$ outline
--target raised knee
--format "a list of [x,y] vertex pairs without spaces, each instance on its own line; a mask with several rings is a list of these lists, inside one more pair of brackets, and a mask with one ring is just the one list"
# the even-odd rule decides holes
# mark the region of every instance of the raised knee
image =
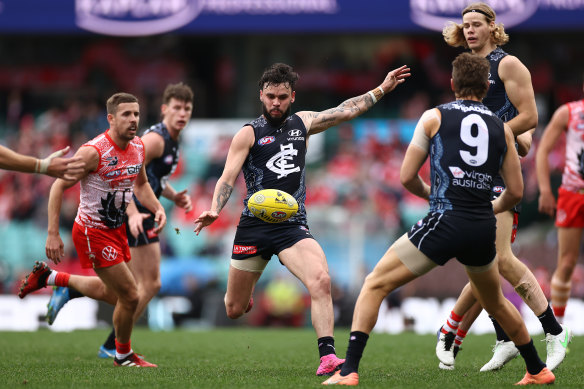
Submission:
[[226,300],[225,298],[225,307],[227,316],[231,319],[236,319],[242,316],[245,312],[246,307],[244,307],[234,302]]

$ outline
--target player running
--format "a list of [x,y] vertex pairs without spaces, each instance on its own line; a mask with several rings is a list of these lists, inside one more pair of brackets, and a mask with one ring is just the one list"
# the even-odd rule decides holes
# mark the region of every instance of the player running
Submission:
[[[510,128],[481,103],[488,87],[489,64],[486,59],[464,52],[453,61],[452,87],[457,100],[425,112],[419,121],[401,167],[400,178],[405,188],[414,194],[430,201],[430,212],[391,246],[367,277],[356,303],[345,362],[341,370],[322,384],[329,385],[359,385],[358,367],[369,336],[376,323],[380,306],[387,295],[397,288],[423,275],[454,257],[464,266],[478,300],[487,311],[496,318],[511,337],[525,360],[527,372],[518,385],[553,383],[556,377],[540,359],[519,312],[503,295],[500,284],[495,244],[496,226],[495,214],[505,212],[519,202],[522,196],[523,184],[519,160],[514,144],[514,138]],[[499,172],[507,185],[505,191],[491,203],[490,194],[493,179]],[[419,171],[429,155],[431,170],[431,187],[419,177]],[[450,363],[455,363],[452,355]]]
[[[447,44],[456,47],[461,46],[470,49],[472,53],[488,59],[490,63],[489,88],[483,100],[484,104],[510,127],[515,137],[520,155],[527,155],[531,144],[533,130],[537,124],[537,112],[530,73],[520,60],[500,49],[509,39],[502,24],[495,24],[496,14],[490,6],[484,3],[474,3],[467,6],[462,12],[462,24],[451,23],[445,27],[443,34]],[[558,323],[540,286],[530,269],[513,254],[511,244],[515,239],[518,217],[520,209],[518,205],[512,209],[496,215],[497,221],[496,247],[500,273],[513,287],[526,304],[537,316],[546,335],[547,349],[546,365],[553,371],[565,358],[567,344],[562,341],[571,338],[571,331]],[[440,361],[439,368],[450,370],[454,369],[454,362],[451,356],[456,355],[470,327],[482,310],[471,290],[470,284],[467,284],[461,293],[447,321],[439,330],[436,354]],[[520,354],[509,336],[491,316],[497,337],[492,359],[482,367],[481,371],[496,370]],[[493,182],[492,199],[496,198],[501,194],[505,187],[501,177],[497,176]]]
[[144,143],[136,136],[139,120],[139,105],[136,97],[126,93],[118,93],[107,99],[107,118],[110,126],[108,130],[80,147],[76,154],[85,164],[84,174],[75,181],[56,180],[51,189],[48,206],[48,235],[46,245],[46,256],[57,265],[64,255],[64,245],[59,233],[59,218],[64,191],[80,181],[80,202],[72,233],[73,242],[83,268],[93,268],[98,277],[79,276],[51,270],[45,262],[37,262],[32,271],[22,283],[19,294],[20,299],[32,292],[49,285],[74,288],[86,296],[114,304],[113,322],[116,334],[114,366],[157,367],[133,353],[130,339],[140,298],[137,284],[127,263],[131,260],[124,220],[126,209],[134,194],[147,209],[154,213],[157,233],[163,228],[166,222],[165,212],[148,183],[144,165]]
[[[179,160],[180,133],[187,125],[192,115],[193,103],[193,93],[190,87],[182,83],[168,85],[163,93],[161,109],[162,121],[146,130],[141,138],[145,147],[145,164],[148,181],[157,198],[163,196],[188,212],[192,209],[191,199],[185,190],[178,192],[169,184],[168,180],[175,170]],[[132,260],[128,264],[139,286],[140,301],[136,312],[135,321],[142,315],[150,301],[160,291],[160,269],[161,251],[158,233],[154,221],[155,215],[142,205],[134,196],[126,211],[128,218],[126,227]],[[74,288],[55,287],[48,305],[48,309],[46,318],[49,324],[53,323],[62,307],[71,299],[84,296]],[[108,337],[97,353],[100,358],[115,357],[115,332],[113,328]]]
[[[266,69],[259,82],[259,97],[262,104],[263,114],[237,132],[232,141],[223,172],[216,185],[210,210],[202,213],[196,220],[195,232],[199,234],[202,229],[215,221],[232,193],[235,181],[242,169],[247,187],[247,196],[244,202],[244,207],[235,236],[225,298],[226,314],[233,319],[238,318],[251,309],[253,289],[273,254],[277,255],[281,263],[305,285],[311,297],[311,318],[317,337],[320,360],[316,375],[331,375],[345,361],[336,357],[333,334],[334,318],[331,294],[331,284],[326,257],[321,247],[311,235],[307,223],[305,205],[305,157],[309,137],[341,123],[352,119],[367,111],[380,99],[408,78],[410,69],[404,66],[389,72],[379,87],[362,95],[347,100],[337,107],[320,112],[304,111],[291,115],[291,106],[295,99],[295,86],[298,76],[289,65],[278,63]],[[247,198],[260,189],[279,189],[293,195],[299,204],[298,214],[280,224],[270,224],[256,218],[247,208]]]
[[[555,218],[555,224],[558,230],[558,252],[557,265],[551,280],[551,301],[554,312],[559,321],[563,320],[571,289],[571,280],[574,270],[579,258],[582,235],[584,228],[584,167],[583,163],[584,147],[584,99],[561,105],[554,113],[543,134],[536,156],[536,169],[540,194],[539,199],[539,211]],[[565,164],[562,177],[562,182],[558,192],[557,202],[552,193],[550,179],[550,170],[548,158],[555,145],[563,133],[566,133],[565,158]]]

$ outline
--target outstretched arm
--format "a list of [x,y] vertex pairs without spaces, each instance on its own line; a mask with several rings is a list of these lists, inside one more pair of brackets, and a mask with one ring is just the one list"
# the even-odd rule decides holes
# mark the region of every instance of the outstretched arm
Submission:
[[0,145],[0,168],[3,169],[29,173],[38,173],[45,174],[50,176],[64,179],[74,181],[76,177],[83,173],[84,164],[78,156],[70,158],[60,158],[69,151],[69,146],[55,152],[46,158],[42,159],[38,159],[33,157],[20,154]]
[[569,118],[569,110],[567,105],[562,105],[554,113],[551,120],[546,127],[537,150],[536,157],[536,171],[540,195],[538,201],[538,206],[539,212],[546,214],[553,218],[556,208],[556,200],[552,192],[550,180],[549,155],[563,132],[567,129]]
[[213,223],[218,217],[220,212],[223,208],[230,197],[236,180],[254,142],[254,138],[253,128],[249,126],[244,126],[233,138],[228,154],[223,172],[216,185],[210,210],[202,213],[195,221],[195,227],[194,232],[198,235],[203,228]]
[[384,80],[379,87],[362,95],[354,97],[345,101],[338,106],[321,112],[305,111],[298,112],[297,114],[302,120],[308,131],[309,135],[321,132],[340,123],[353,119],[367,111],[379,100],[387,93],[391,92],[400,84],[405,82],[406,78],[410,77],[410,68],[405,65],[389,72]]

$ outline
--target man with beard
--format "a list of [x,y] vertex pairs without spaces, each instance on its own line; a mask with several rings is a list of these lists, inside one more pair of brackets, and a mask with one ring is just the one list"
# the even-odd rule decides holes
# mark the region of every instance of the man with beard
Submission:
[[[384,95],[406,80],[410,75],[408,66],[403,66],[389,72],[380,86],[364,94],[347,100],[337,107],[320,112],[306,111],[290,114],[292,104],[295,100],[295,84],[299,77],[288,64],[276,63],[265,70],[259,81],[259,96],[264,114],[239,130],[232,140],[223,172],[216,185],[210,210],[202,213],[195,221],[197,236],[202,229],[215,221],[231,194],[236,179],[243,168],[247,189],[244,207],[235,236],[225,298],[226,314],[233,319],[239,318],[251,309],[253,304],[252,294],[255,285],[273,254],[277,255],[281,263],[305,285],[311,297],[311,319],[317,335],[320,363],[316,375],[332,375],[345,360],[336,357],[333,334],[334,318],[331,294],[331,283],[325,254],[320,246],[311,235],[307,223],[305,204],[305,159],[308,137],[356,117],[367,111]],[[266,223],[255,217],[247,207],[247,201],[253,193],[263,189],[278,189],[293,195],[299,204],[298,213],[293,217],[279,224]]]
[[[179,159],[180,134],[187,125],[192,115],[193,103],[193,93],[191,88],[182,83],[168,85],[163,93],[161,109],[162,121],[148,128],[141,138],[145,148],[145,158],[144,163],[149,183],[157,197],[163,196],[188,212],[192,209],[191,199],[186,190],[176,191],[168,181],[176,169]],[[126,211],[128,218],[126,227],[132,260],[129,266],[139,286],[140,301],[134,318],[137,322],[151,300],[158,292],[161,286],[160,273],[161,249],[155,222],[155,215],[140,203],[135,196]],[[71,299],[84,296],[74,288],[59,287],[54,289],[48,305],[47,320],[52,325],[62,307]],[[112,330],[107,339],[97,352],[100,358],[115,357],[115,329]]]
[[71,287],[88,297],[114,304],[113,322],[116,334],[114,366],[157,367],[138,356],[132,350],[130,339],[134,324],[134,318],[140,299],[137,283],[128,265],[131,258],[129,249],[124,215],[133,195],[153,214],[157,233],[163,228],[166,222],[165,212],[148,182],[144,162],[145,156],[144,143],[136,135],[139,119],[139,105],[136,97],[127,93],[117,93],[107,100],[107,117],[110,127],[107,131],[81,146],[75,155],[85,163],[83,174],[71,181],[59,179],[52,185],[48,205],[48,235],[46,243],[46,256],[57,265],[64,255],[64,245],[59,233],[59,218],[64,191],[80,181],[80,202],[72,233],[72,239],[83,268],[93,268],[98,277],[79,276],[53,270],[44,262],[37,261],[32,271],[22,283],[19,294],[20,299],[45,286]]

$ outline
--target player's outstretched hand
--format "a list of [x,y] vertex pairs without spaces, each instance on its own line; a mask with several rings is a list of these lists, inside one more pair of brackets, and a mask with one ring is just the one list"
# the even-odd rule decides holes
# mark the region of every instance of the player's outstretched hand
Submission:
[[46,254],[47,258],[54,262],[56,264],[60,263],[61,260],[64,256],[64,245],[62,240],[59,234],[48,234],[46,242]]
[[381,85],[384,93],[388,93],[397,87],[401,83],[405,82],[406,78],[411,76],[410,69],[406,64],[400,67],[389,72],[384,80]]
[[217,212],[211,211],[204,211],[199,217],[195,219],[194,224],[195,222],[195,227],[194,232],[195,232],[197,236],[201,230],[205,227],[211,224],[217,219],[219,215]]
[[156,228],[155,226],[154,231],[156,234],[160,233],[166,224],[167,218],[166,220],[166,215],[164,209],[157,210],[154,216],[154,220],[156,224]]
[[76,181],[84,171],[85,166],[85,162],[82,161],[81,157],[62,158],[69,150],[69,145],[63,149],[57,151],[48,156],[47,158],[40,160],[39,169],[39,173],[45,174],[54,177],[61,178],[68,181]]
[[187,189],[184,189],[184,190],[175,194],[174,199],[175,204],[179,207],[183,208],[186,212],[190,212],[192,209],[192,204],[191,200],[190,195],[187,194]]
[[133,237],[137,239],[138,235],[144,232],[143,227],[143,221],[151,216],[150,214],[146,213],[140,213],[138,212],[128,216],[128,225],[130,232]]

